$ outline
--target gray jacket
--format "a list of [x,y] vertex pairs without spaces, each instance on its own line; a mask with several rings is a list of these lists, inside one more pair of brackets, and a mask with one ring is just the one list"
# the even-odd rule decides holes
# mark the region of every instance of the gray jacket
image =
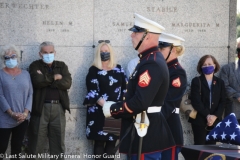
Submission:
[[226,90],[227,96],[233,103],[232,110],[236,115],[237,119],[240,119],[240,102],[236,99],[240,97],[240,69],[238,64],[238,60],[236,60],[236,61],[229,64],[223,66],[220,73],[220,77],[225,83]]

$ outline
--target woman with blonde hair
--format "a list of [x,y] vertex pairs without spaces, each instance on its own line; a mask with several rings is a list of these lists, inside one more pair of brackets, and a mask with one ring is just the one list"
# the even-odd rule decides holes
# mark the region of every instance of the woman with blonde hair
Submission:
[[116,64],[113,50],[110,44],[110,40],[100,40],[96,50],[92,66],[89,69],[86,79],[86,84],[88,92],[86,96],[83,104],[87,106],[86,134],[87,138],[94,141],[94,151],[95,159],[104,159],[104,154],[109,155],[114,155],[113,149],[114,149],[116,142],[119,137],[113,133],[108,132],[103,129],[105,121],[105,118],[103,114],[102,107],[105,101],[113,101],[117,102],[123,99],[123,95],[126,89],[126,85],[127,79],[125,75],[124,71],[121,65]]
[[172,150],[166,150],[162,152],[162,159],[173,159],[178,160],[178,154],[181,150],[181,148],[183,145],[183,134],[182,127],[179,115],[179,110],[182,97],[186,89],[187,85],[187,79],[185,70],[183,69],[178,60],[178,56],[181,56],[184,52],[185,48],[184,50],[183,42],[185,41],[183,38],[176,36],[172,34],[163,33],[160,35],[159,42],[159,49],[165,59],[167,63],[170,78],[169,87],[166,98],[165,99],[164,104],[162,107],[161,111],[165,118],[171,130],[174,139],[176,144],[176,148]]

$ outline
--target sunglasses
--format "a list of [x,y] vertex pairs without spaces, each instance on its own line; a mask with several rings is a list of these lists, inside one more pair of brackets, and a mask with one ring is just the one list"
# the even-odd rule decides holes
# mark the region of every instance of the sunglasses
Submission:
[[15,59],[17,58],[17,55],[15,54],[10,55],[12,56],[4,56],[4,60]]
[[102,42],[109,43],[110,43],[110,40],[99,40],[98,43],[104,43]]
[[238,53],[240,53],[240,48],[237,48],[236,51]]

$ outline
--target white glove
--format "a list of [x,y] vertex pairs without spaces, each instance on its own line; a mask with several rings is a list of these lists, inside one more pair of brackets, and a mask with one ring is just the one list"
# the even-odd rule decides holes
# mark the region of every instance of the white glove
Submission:
[[103,110],[104,115],[106,118],[111,117],[110,109],[111,105],[115,103],[116,102],[110,101],[106,101],[103,106],[102,108]]

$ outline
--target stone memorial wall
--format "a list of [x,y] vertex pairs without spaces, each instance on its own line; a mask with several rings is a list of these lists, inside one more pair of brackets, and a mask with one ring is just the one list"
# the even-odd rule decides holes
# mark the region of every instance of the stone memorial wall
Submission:
[[[85,78],[93,59],[95,47],[101,39],[110,40],[116,55],[119,64],[123,65],[125,68],[129,60],[136,57],[137,53],[132,46],[129,29],[134,23],[133,13],[137,13],[159,23],[166,28],[166,32],[180,36],[186,40],[184,44],[186,48],[185,54],[180,57],[180,62],[187,72],[189,84],[192,78],[197,75],[196,68],[199,58],[206,54],[210,54],[216,57],[220,64],[223,65],[234,60],[236,35],[235,19],[236,17],[236,0],[132,0],[32,0],[0,0],[0,47],[9,43],[17,45],[21,50],[21,67],[26,70],[30,63],[39,58],[39,44],[44,41],[50,41],[54,42],[57,54],[55,59],[64,61],[68,66],[73,78],[72,88],[69,91],[71,106],[71,114],[66,113],[66,155],[81,155],[81,159],[90,159],[86,156],[92,154],[92,141],[86,140],[85,131],[86,108],[82,104],[86,93]],[[185,144],[193,144],[193,136],[191,128],[184,114],[180,114],[183,127],[184,137]],[[48,150],[48,146],[46,146],[46,153]],[[121,159],[125,159],[122,155]]]

